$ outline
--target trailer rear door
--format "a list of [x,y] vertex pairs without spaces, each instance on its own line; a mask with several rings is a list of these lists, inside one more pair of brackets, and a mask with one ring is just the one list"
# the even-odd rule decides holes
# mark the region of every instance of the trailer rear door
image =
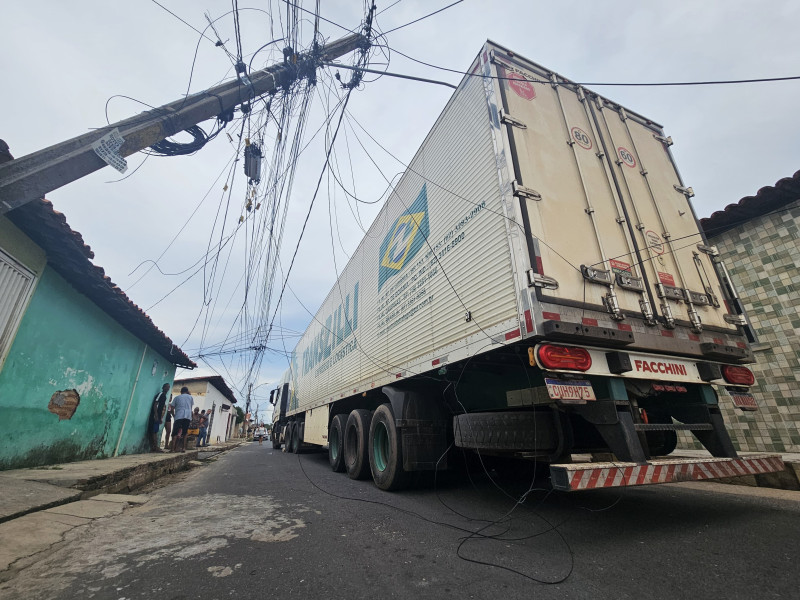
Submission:
[[544,301],[605,311],[620,319],[625,315],[646,318],[650,310],[657,316],[672,315],[676,321],[736,329],[724,321],[723,293],[709,257],[696,249],[704,242],[672,161],[660,127],[620,108],[534,64],[496,51],[492,58],[514,170],[514,193],[527,209],[536,257],[534,269],[558,282],[558,288],[542,288],[539,298]]

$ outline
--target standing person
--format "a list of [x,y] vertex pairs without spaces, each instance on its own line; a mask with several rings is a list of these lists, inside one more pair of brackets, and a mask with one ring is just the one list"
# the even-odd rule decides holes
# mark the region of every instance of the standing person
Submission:
[[203,440],[203,446],[208,446],[208,439],[211,435],[211,422],[213,415],[214,405],[206,411],[206,436]]
[[258,437],[259,445],[262,445],[263,439],[266,435],[266,430],[262,423],[256,428],[255,432],[254,437]]
[[165,440],[164,444],[165,450],[169,448],[173,417],[173,407],[170,405],[167,409],[164,424]]
[[181,394],[173,399],[170,404],[174,411],[173,438],[171,448],[173,452],[185,452],[186,443],[194,402],[193,398],[189,393],[189,389],[185,386],[181,388]]
[[197,437],[196,448],[203,446],[203,441],[207,434],[208,421],[208,417],[205,409],[200,412],[199,434]]
[[170,383],[165,383],[162,387],[161,391],[154,396],[148,420],[147,431],[148,440],[151,452],[161,453],[160,444],[158,440],[158,432],[164,416],[165,407],[167,400],[167,394],[170,388]]
[[193,435],[196,443],[197,438],[199,438],[201,417],[199,407],[195,407],[191,417],[187,439],[188,444],[188,437]]

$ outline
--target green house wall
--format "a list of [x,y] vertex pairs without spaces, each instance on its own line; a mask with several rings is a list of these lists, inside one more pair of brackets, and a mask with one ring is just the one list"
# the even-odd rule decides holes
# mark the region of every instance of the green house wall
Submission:
[[[118,455],[147,451],[146,427],[151,401],[162,385],[174,381],[175,366],[122,327],[86,297],[78,292],[48,265],[42,272],[0,374],[0,469],[27,467],[113,456],[119,440]],[[56,391],[76,389],[80,396],[80,403],[71,418],[60,420],[58,415],[48,410],[49,401]]]

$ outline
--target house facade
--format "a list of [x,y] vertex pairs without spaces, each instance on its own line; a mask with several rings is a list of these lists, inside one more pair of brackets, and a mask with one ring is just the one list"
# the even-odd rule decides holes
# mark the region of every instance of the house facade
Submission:
[[755,196],[745,198],[700,221],[710,244],[716,245],[729,271],[757,339],[753,347],[757,363],[750,366],[757,378],[753,392],[759,407],[758,411],[744,412],[725,401],[723,388],[721,406],[733,440],[738,449],[748,451],[800,452],[800,267],[800,170],[791,177],[780,180],[775,185],[760,189]]
[[194,400],[194,405],[202,410],[211,411],[211,428],[208,435],[208,444],[223,443],[234,435],[237,414],[234,407],[238,403],[233,392],[221,376],[209,376],[207,377],[183,378],[174,380],[172,394],[177,397],[182,387],[187,387]]
[[0,216],[0,415],[0,470],[36,466],[147,451],[146,427],[153,398],[165,382],[171,385],[177,366],[192,368],[196,365],[92,262],[93,252],[47,200],[31,202]]

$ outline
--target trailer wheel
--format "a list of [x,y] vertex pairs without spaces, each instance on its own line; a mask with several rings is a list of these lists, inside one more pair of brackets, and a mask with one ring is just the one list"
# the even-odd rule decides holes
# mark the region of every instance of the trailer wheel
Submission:
[[284,443],[287,452],[292,452],[293,440],[295,430],[295,426],[294,422],[290,422],[286,427]]
[[292,433],[292,441],[291,452],[296,454],[300,453],[302,446],[304,434],[304,423],[295,423]]
[[344,434],[347,416],[342,413],[333,417],[329,430],[328,440],[329,444],[329,462],[334,472],[344,472],[346,468],[344,458]]
[[294,443],[295,446],[294,451],[295,454],[300,454],[300,452],[303,448],[303,442],[306,438],[306,422],[304,421],[297,425],[297,429],[295,430]]
[[396,426],[394,416],[389,404],[382,404],[373,414],[370,426],[369,437],[369,459],[372,476],[376,486],[383,490],[389,491],[400,489],[406,486],[408,482],[408,474],[403,468],[402,439]]
[[370,474],[370,468],[368,450],[368,443],[371,414],[369,410],[355,409],[350,414],[345,425],[344,446],[344,456],[345,466],[349,477],[353,479],[366,479]]
[[278,425],[273,426],[271,438],[272,438],[272,448],[277,450],[281,448],[280,435],[280,430]]

